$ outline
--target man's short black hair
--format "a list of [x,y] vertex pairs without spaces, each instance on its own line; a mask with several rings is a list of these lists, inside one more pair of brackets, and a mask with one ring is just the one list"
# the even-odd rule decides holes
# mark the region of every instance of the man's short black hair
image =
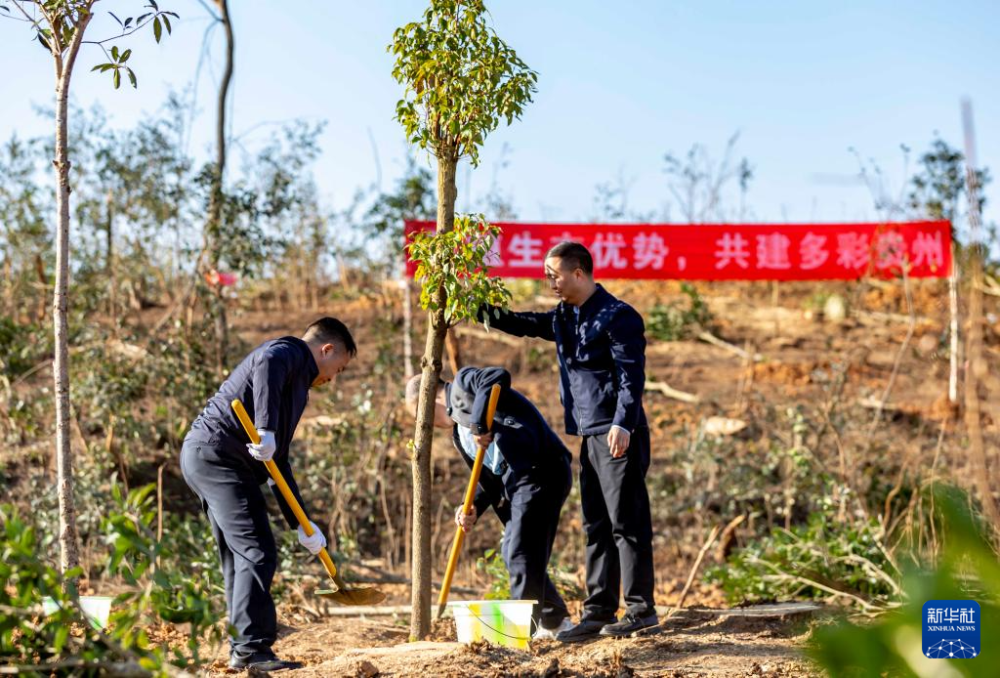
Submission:
[[572,271],[578,268],[582,270],[589,275],[593,275],[594,268],[592,255],[586,247],[579,243],[571,241],[564,241],[551,248],[545,258],[559,258],[564,267]]
[[340,345],[353,357],[357,352],[357,347],[351,333],[343,322],[333,317],[323,317],[308,326],[302,339],[307,342],[332,343]]

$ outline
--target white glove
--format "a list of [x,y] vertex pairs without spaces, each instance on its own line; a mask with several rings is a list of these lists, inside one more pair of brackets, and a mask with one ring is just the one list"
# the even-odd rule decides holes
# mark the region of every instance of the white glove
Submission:
[[311,520],[310,522],[313,532],[312,536],[306,536],[305,532],[301,526],[297,527],[298,533],[298,542],[307,549],[311,554],[315,555],[319,553],[321,549],[326,547],[327,543],[325,538],[316,525]]
[[259,430],[260,444],[255,444],[251,443],[247,445],[248,450],[252,457],[257,460],[263,462],[270,461],[273,457],[276,450],[276,441],[274,432],[263,430]]

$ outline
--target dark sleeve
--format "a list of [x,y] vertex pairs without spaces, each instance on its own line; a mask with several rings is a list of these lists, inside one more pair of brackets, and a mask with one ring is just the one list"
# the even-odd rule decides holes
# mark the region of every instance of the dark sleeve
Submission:
[[493,505],[488,494],[483,488],[481,484],[477,484],[473,505],[476,509],[477,519],[483,516],[486,511]]
[[472,424],[470,428],[474,434],[479,435],[488,432],[491,428],[491,422],[487,422],[489,400],[493,384],[499,384],[501,389],[501,397],[511,387],[511,375],[507,370],[501,367],[488,367],[479,369],[466,367],[469,390],[475,393],[475,397],[472,408]]
[[514,312],[504,311],[494,306],[485,306],[480,309],[480,319],[486,318],[487,326],[516,336],[541,338],[550,341],[555,341],[554,323],[555,319],[555,310],[540,313],[536,312]]
[[617,376],[617,407],[612,423],[632,432],[636,425],[640,411],[645,382],[645,351],[644,324],[640,315],[630,307],[625,307],[615,315],[608,326],[611,350]]
[[[293,474],[287,456],[283,460],[275,462],[283,477],[308,518],[309,515]],[[278,505],[290,528],[294,530],[299,526],[299,522],[291,508],[285,500],[276,484],[268,483],[277,501]]]
[[[491,498],[480,481],[476,487],[473,500],[473,505],[476,509],[477,517],[481,517],[490,507],[492,504]],[[460,441],[457,434],[457,426],[453,428],[452,437],[452,442],[459,454],[468,465],[469,463],[470,471],[472,466],[465,455],[460,448]]]
[[293,365],[294,357],[291,351],[281,346],[272,346],[262,352],[253,368],[253,391],[255,419],[254,424],[258,430],[278,431],[280,425],[278,420],[283,389]]

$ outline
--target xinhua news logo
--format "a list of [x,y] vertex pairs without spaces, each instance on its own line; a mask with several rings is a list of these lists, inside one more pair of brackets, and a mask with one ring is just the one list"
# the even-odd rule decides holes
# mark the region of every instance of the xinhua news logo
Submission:
[[930,600],[923,605],[922,636],[923,651],[926,657],[934,659],[969,659],[978,657],[981,650],[981,613],[979,604],[971,600]]

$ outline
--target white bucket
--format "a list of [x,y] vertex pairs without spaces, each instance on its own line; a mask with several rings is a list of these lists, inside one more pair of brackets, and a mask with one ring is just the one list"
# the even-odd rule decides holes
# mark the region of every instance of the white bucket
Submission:
[[[99,630],[106,628],[109,618],[113,597],[103,596],[80,596],[80,606],[93,627]],[[44,615],[50,615],[58,611],[59,605],[51,597],[45,597],[42,601]]]
[[538,601],[530,600],[479,600],[477,601],[456,601],[447,603],[451,608],[455,618],[458,642],[467,644],[481,640],[518,649],[527,649],[531,634],[531,619],[532,607]]

